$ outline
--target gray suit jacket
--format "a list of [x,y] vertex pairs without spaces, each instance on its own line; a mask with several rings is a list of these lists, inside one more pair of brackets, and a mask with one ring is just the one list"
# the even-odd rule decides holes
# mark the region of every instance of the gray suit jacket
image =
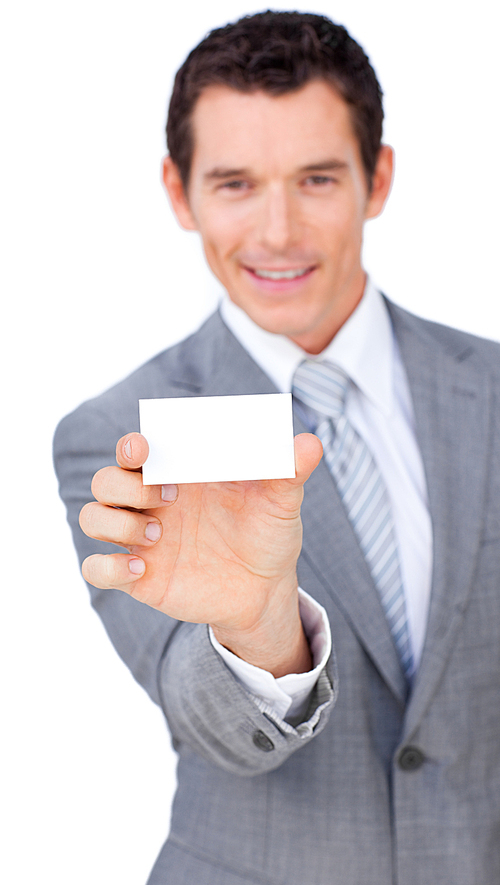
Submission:
[[[326,466],[321,463],[306,485],[303,509],[304,539],[299,565],[299,583],[328,610],[335,654],[303,724],[290,728],[261,712],[234,679],[211,646],[205,625],[180,624],[118,592],[90,589],[94,605],[120,655],[166,715],[179,758],[177,795],[174,802],[171,832],[151,874],[150,885],[424,885],[498,885],[500,878],[500,416],[499,404],[500,348],[493,343],[426,322],[388,305],[410,383],[429,492],[435,544],[433,586],[425,648],[413,693],[406,703],[403,678],[379,598]],[[82,535],[77,523],[79,508],[90,498],[90,478],[99,467],[113,462],[116,439],[138,426],[138,398],[149,397],[274,392],[271,383],[215,314],[194,336],[156,357],[116,387],[80,408],[60,423],[55,440],[55,462],[80,558],[105,546]]]

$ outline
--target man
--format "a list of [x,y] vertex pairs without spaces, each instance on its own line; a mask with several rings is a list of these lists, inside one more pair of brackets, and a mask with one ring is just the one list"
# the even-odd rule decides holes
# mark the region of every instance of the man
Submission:
[[[166,715],[180,760],[170,835],[151,874],[150,883],[369,885],[427,885],[431,881],[469,885],[500,881],[500,597],[498,582],[500,531],[500,446],[496,405],[500,356],[497,345],[417,319],[384,300],[367,279],[360,260],[364,221],[381,212],[392,181],[392,151],[381,143],[382,109],[378,81],[364,53],[343,29],[317,15],[267,12],[215,31],[192,52],[177,75],[169,113],[164,182],[181,225],[200,232],[208,263],[229,296],[199,331],[60,423],[54,447],[61,488],[94,602],[118,651]],[[150,397],[261,393],[293,390],[296,415],[296,480],[144,487],[139,469],[147,458],[147,443],[137,432],[137,400]]]

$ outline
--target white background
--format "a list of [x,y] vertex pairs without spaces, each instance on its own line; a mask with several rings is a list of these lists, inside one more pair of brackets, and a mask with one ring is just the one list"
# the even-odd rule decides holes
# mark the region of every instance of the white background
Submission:
[[[217,302],[217,288],[208,277],[196,238],[177,229],[159,184],[166,105],[175,68],[208,29],[255,9],[235,0],[200,5],[152,0],[89,0],[85,2],[11,2],[0,23],[2,269],[3,497],[2,614],[2,796],[8,820],[0,879],[10,885],[49,881],[53,885],[142,885],[167,832],[175,763],[162,717],[118,659],[89,605],[77,566],[51,466],[51,436],[61,416],[197,326]],[[344,23],[369,52],[386,94],[386,138],[398,152],[396,180],[387,212],[367,228],[365,256],[374,279],[397,302],[422,315],[500,340],[497,273],[499,184],[498,127],[498,6],[489,0],[422,0],[417,5],[394,0],[334,0],[300,8],[323,12]],[[145,318],[156,320],[145,333]]]

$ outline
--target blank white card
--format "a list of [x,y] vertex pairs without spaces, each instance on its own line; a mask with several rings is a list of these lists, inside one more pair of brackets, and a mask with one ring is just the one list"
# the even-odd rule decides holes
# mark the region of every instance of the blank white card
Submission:
[[143,468],[143,483],[147,485],[291,478],[295,475],[291,394],[260,394],[254,395],[194,397],[139,400],[140,428],[149,443],[149,456]]

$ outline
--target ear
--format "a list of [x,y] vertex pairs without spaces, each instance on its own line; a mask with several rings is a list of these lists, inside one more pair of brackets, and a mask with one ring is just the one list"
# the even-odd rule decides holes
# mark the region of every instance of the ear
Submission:
[[368,197],[365,218],[375,218],[381,213],[383,209],[390,192],[393,178],[394,164],[394,153],[392,148],[387,145],[382,145],[380,149],[373,177],[372,188]]
[[177,165],[172,160],[168,154],[163,161],[162,176],[163,182],[171,203],[172,208],[181,226],[187,230],[196,230],[197,226],[192,214]]

